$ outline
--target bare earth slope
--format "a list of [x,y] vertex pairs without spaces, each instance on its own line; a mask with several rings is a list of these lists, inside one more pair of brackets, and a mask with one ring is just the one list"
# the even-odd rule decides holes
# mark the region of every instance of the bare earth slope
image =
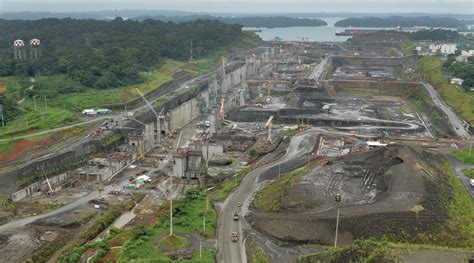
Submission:
[[[430,159],[436,157],[419,153],[407,146],[393,145],[357,155],[346,156],[323,165],[313,166],[309,173],[300,176],[282,199],[279,208],[270,211],[253,206],[253,210],[247,218],[256,229],[282,240],[301,242],[313,242],[329,244],[333,243],[335,232],[335,217],[339,206],[341,219],[339,230],[339,240],[343,243],[348,243],[355,239],[371,236],[396,235],[428,230],[434,224],[448,221],[448,216],[436,194],[445,184],[445,179],[435,167],[430,164]],[[334,196],[339,192],[342,196],[341,204],[336,203]]]

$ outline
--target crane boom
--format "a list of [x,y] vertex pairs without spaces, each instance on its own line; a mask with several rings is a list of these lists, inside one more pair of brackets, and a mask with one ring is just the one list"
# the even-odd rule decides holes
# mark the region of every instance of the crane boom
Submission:
[[138,88],[136,88],[136,89],[140,96],[141,96],[148,106],[156,116],[157,117],[159,117],[158,113],[155,110],[149,102],[144,96]]
[[264,126],[265,130],[266,129],[271,125],[271,121],[273,120],[274,116],[270,116],[268,120]]
[[224,120],[225,116],[225,111],[224,107],[225,99],[223,96],[221,99],[221,102],[219,114],[219,119]]
[[54,190],[53,190],[50,182],[45,172],[44,173],[44,169],[42,167],[42,172],[46,179],[46,181],[50,190],[50,193],[54,193]]

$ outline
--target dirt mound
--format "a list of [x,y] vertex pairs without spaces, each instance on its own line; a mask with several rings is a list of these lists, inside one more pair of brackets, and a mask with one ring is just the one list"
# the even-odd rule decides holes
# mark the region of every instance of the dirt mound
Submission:
[[[349,243],[353,240],[371,236],[396,235],[428,230],[434,225],[448,220],[447,214],[436,194],[442,188],[444,177],[435,176],[441,173],[429,162],[437,158],[426,153],[421,154],[405,145],[392,145],[360,154],[342,157],[328,164],[315,166],[308,172],[300,176],[287,190],[286,195],[280,198],[281,202],[278,209],[269,210],[252,208],[251,212],[247,218],[255,228],[267,234],[282,240],[294,242],[312,242],[330,244],[334,241],[335,217],[339,207],[341,218],[339,240],[343,243]],[[340,193],[342,197],[340,204],[335,201],[335,193]],[[258,193],[254,204],[260,202]],[[266,191],[265,187],[260,191]]]
[[45,244],[38,239],[43,233],[37,229],[33,227],[24,227],[24,228],[7,231],[0,236],[0,255],[2,255],[0,262],[22,262],[31,255],[31,253]]

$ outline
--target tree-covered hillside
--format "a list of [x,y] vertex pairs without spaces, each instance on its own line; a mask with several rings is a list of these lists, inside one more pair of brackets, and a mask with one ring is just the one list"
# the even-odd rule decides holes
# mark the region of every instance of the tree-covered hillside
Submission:
[[384,18],[376,17],[350,18],[341,20],[335,23],[335,26],[340,27],[350,27],[348,26],[357,27],[395,27],[399,26],[404,27],[423,26],[428,27],[435,27],[456,28],[465,24],[462,21],[454,18],[446,17],[412,17],[394,16]]
[[192,15],[188,16],[169,16],[139,17],[133,18],[137,20],[142,20],[150,18],[156,20],[176,22],[181,22],[194,21],[200,19],[205,19],[218,20],[227,24],[237,24],[241,25],[245,27],[265,27],[269,28],[284,27],[307,26],[325,26],[328,24],[324,21],[319,19],[299,18],[280,16],[272,16],[238,17],[217,17],[206,15]]
[[[138,72],[147,70],[159,64],[164,58],[181,59],[187,59],[190,55],[190,44],[193,40],[193,53],[195,57],[205,56],[211,52],[242,37],[241,27],[236,25],[229,25],[216,21],[207,21],[201,20],[176,24],[152,20],[146,20],[142,22],[132,21],[124,21],[119,18],[109,22],[93,20],[47,19],[32,21],[15,21],[0,20],[0,77],[18,75],[24,75],[28,76],[66,74],[72,79],[86,86],[100,89],[133,84],[141,81]],[[40,59],[14,60],[12,47],[14,39],[21,39],[28,41],[36,37],[42,41]]]
[[[61,19],[43,19],[34,21],[16,20],[0,20],[0,99],[6,122],[20,117],[31,110],[33,98],[48,98],[50,108],[59,107],[77,112],[83,107],[98,106],[109,103],[118,103],[133,99],[130,95],[135,89],[135,84],[140,84],[144,92],[150,91],[160,85],[172,79],[172,72],[183,66],[180,61],[189,61],[192,40],[193,47],[194,67],[185,70],[194,70],[192,74],[212,68],[217,61],[216,54],[232,50],[235,46],[246,48],[259,42],[258,37],[253,33],[242,31],[240,25],[230,25],[214,20],[200,20],[189,22],[175,23],[152,20],[139,21],[123,20],[119,18],[112,21]],[[14,60],[13,42],[17,39],[24,40],[27,59]],[[41,39],[40,55],[37,60],[32,58],[29,42],[33,38]],[[78,108],[78,100],[82,102]]]

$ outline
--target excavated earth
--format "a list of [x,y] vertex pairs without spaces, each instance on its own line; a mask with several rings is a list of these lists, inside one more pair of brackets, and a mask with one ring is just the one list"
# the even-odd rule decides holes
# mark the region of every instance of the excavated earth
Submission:
[[[316,165],[307,173],[300,176],[296,182],[289,186],[277,209],[270,211],[252,205],[250,214],[246,217],[254,228],[265,234],[287,242],[333,244],[335,235],[337,207],[340,211],[339,242],[349,244],[354,240],[370,236],[381,237],[385,235],[391,236],[412,235],[432,229],[434,225],[446,222],[449,218],[441,200],[446,197],[438,193],[450,192],[446,177],[433,164],[443,161],[440,156],[416,150],[404,145],[391,145],[355,155],[344,156],[321,165]],[[335,193],[340,193],[342,197],[340,204],[335,201]]]

